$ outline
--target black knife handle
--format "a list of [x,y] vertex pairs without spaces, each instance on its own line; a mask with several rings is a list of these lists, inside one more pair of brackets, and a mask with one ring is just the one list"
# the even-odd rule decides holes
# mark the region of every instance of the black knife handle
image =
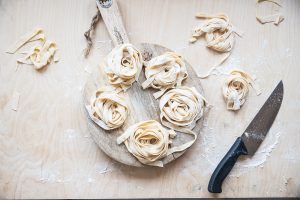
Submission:
[[241,137],[238,137],[235,142],[227,153],[223,158],[214,171],[209,182],[208,189],[209,192],[214,193],[220,193],[222,192],[222,188],[221,188],[223,180],[225,179],[233,167],[237,160],[240,155],[247,155],[248,153],[243,141],[242,141]]

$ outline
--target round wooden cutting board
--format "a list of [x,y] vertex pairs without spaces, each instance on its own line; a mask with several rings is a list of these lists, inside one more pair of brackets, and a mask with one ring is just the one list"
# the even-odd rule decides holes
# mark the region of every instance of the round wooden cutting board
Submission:
[[[124,143],[119,145],[117,143],[117,137],[119,136],[130,126],[141,121],[153,119],[160,122],[159,99],[155,99],[152,94],[158,90],[150,88],[143,90],[141,84],[146,80],[143,68],[139,77],[138,82],[136,82],[124,93],[122,93],[125,97],[128,104],[130,113],[124,124],[119,128],[108,131],[103,129],[91,120],[87,111],[86,112],[89,130],[93,139],[98,145],[107,155],[115,160],[130,166],[142,167],[143,166],[127,149]],[[105,73],[99,65],[89,78],[84,89],[84,107],[89,104],[90,97],[97,88],[102,86],[109,85]],[[140,43],[142,44],[134,44],[141,52],[145,61],[149,60],[153,57],[163,54],[163,53],[171,50],[155,44]],[[200,81],[192,67],[185,61],[188,74],[188,78],[183,81],[183,86],[195,87],[200,94],[204,95]],[[178,146],[187,142],[193,139],[193,136],[185,133],[177,132],[176,130],[177,135],[173,141],[172,146]],[[181,156],[185,152],[177,152],[166,157],[162,160],[164,165],[172,161]],[[203,122],[203,116],[197,123],[193,131],[199,135]]]

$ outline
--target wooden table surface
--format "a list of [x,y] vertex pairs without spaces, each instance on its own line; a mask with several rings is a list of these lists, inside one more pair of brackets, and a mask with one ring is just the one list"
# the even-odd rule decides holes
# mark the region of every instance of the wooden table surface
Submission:
[[[225,71],[234,68],[243,69],[256,76],[263,93],[257,97],[252,88],[246,102],[240,111],[235,113],[226,110],[221,90],[225,77],[220,74],[201,81],[207,99],[214,106],[207,115],[201,135],[195,144],[182,157],[163,168],[135,168],[116,163],[105,155],[92,140],[87,129],[87,119],[82,104],[82,89],[87,79],[111,48],[110,39],[103,22],[98,23],[93,41],[97,41],[88,59],[84,59],[83,53],[86,43],[83,34],[88,28],[92,17],[96,11],[95,1],[55,0],[48,1],[44,0],[0,0],[0,177],[0,198],[71,198],[166,197],[217,197],[300,196],[300,150],[299,105],[300,93],[300,38],[300,1],[281,1],[282,9],[270,3],[264,3],[258,7],[254,1],[233,0],[229,1],[163,0],[133,0],[119,1],[119,7],[131,42],[145,42],[161,44],[182,54],[194,67],[200,73],[207,71],[221,56],[206,50],[204,39],[194,44],[187,44],[192,29],[201,22],[193,17],[198,11],[210,14],[222,12],[228,14],[233,24],[244,32],[243,38],[236,37],[236,43],[231,55],[221,68]],[[208,181],[216,165],[234,141],[242,132],[279,81],[283,79],[285,91],[282,107],[267,137],[257,155],[250,159],[241,160],[223,184],[223,194],[211,195],[207,190]],[[61,59],[58,63],[50,65],[39,72],[24,64],[15,71],[15,63],[20,54],[11,55],[3,52],[21,36],[36,27],[43,27],[47,38],[57,42]],[[255,14],[269,14],[279,9],[284,13],[285,19],[278,27],[272,24],[260,25],[255,18]],[[12,97],[15,92],[21,93],[17,112],[11,109]]]

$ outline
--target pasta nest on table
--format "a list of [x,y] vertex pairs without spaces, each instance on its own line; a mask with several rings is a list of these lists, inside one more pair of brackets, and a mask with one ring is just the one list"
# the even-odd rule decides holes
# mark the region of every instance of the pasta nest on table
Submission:
[[187,130],[192,130],[195,126],[197,121],[202,117],[204,113],[204,109],[206,105],[206,99],[193,87],[189,87],[183,86],[171,90],[166,93],[161,97],[159,105],[161,113],[160,117],[162,124],[170,128],[183,132],[190,132]]
[[257,87],[254,83],[253,79],[250,75],[245,72],[241,70],[232,70],[229,77],[227,78],[223,87],[223,95],[225,100],[227,104],[227,109],[230,110],[239,110],[243,104],[244,104],[249,91],[249,87],[252,86],[256,91],[257,95],[261,94],[260,93],[259,89]]
[[190,42],[194,42],[203,35],[205,35],[205,38],[207,42],[207,47],[220,52],[230,52],[234,45],[235,32],[232,25],[229,20],[228,16],[223,14],[211,15],[213,16],[202,14],[197,14],[196,17],[199,18],[203,18],[208,19],[198,27],[195,29],[191,39],[190,38]]

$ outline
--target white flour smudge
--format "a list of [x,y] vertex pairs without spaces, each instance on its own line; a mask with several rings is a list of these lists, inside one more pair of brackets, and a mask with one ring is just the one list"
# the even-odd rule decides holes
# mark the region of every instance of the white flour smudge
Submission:
[[11,109],[15,111],[19,110],[18,109],[19,101],[20,97],[20,93],[18,92],[14,92],[11,100]]
[[66,129],[64,132],[64,137],[68,139],[73,139],[80,136],[79,135],[79,134],[76,130],[72,129]]
[[264,39],[262,43],[262,49],[266,49],[267,48],[269,43],[268,40]]
[[87,72],[89,74],[93,73],[92,72],[92,70],[90,66],[88,65],[84,68],[85,72]]
[[9,133],[7,126],[6,122],[5,124],[4,121],[1,116],[0,121],[0,135],[5,135],[3,134]]
[[95,179],[91,178],[90,176],[87,180],[87,182],[92,183],[90,182],[95,182]]
[[[263,167],[263,165],[267,160],[271,153],[279,142],[279,140],[281,133],[273,131],[269,132],[266,138],[261,145],[257,151],[252,157],[246,156],[241,157],[237,162],[229,175],[229,176],[234,177],[238,177],[243,174],[256,167]],[[204,148],[202,155],[208,162],[210,166],[210,171],[213,171],[225,154],[224,155],[224,146],[220,145],[216,145],[218,144],[217,137],[218,136],[210,131],[213,130],[208,127],[209,131],[206,131],[206,134],[203,134],[202,144]],[[224,144],[227,140],[223,138]],[[225,151],[226,152],[229,150],[230,146]]]
[[57,182],[59,183],[64,182],[63,177],[62,179],[61,168],[61,162],[62,161],[58,160],[52,163],[51,164],[51,165],[43,167],[41,169],[39,181],[43,183],[53,183]]
[[99,164],[95,167],[97,168],[96,170],[99,174],[103,174],[117,170],[120,168],[117,164],[119,163],[115,162],[112,162],[109,160],[103,165],[104,164]]
[[263,167],[263,165],[267,160],[267,159],[271,154],[271,153],[277,145],[279,143],[279,139],[281,134],[280,132],[275,133],[274,131],[269,133],[259,148],[252,157],[245,156],[244,159],[239,159],[235,166],[234,170],[232,172],[231,176],[238,176],[246,171],[250,168],[257,167]]

